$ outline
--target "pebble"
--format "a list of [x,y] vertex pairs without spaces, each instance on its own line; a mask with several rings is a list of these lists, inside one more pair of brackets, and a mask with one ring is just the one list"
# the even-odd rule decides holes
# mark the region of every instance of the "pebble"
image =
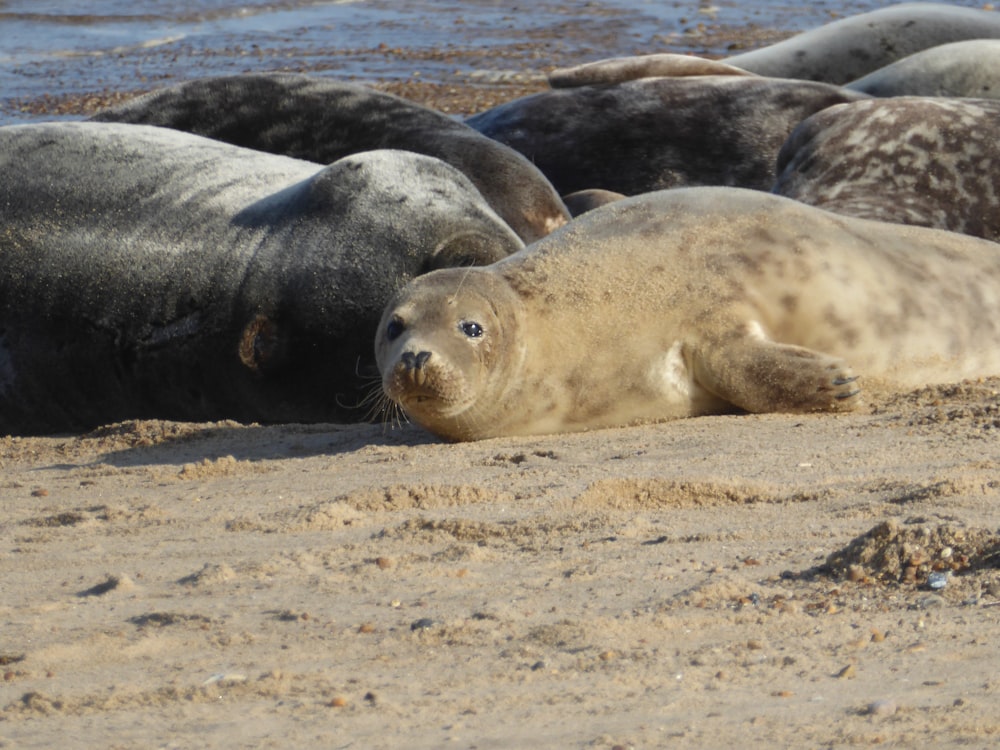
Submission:
[[931,572],[928,576],[927,582],[930,589],[937,590],[942,589],[947,585],[950,575],[948,572]]
[[856,669],[854,665],[847,665],[839,671],[835,676],[839,679],[853,679],[856,675]]
[[412,622],[410,626],[411,631],[425,630],[432,628],[435,624],[434,620],[430,618],[421,618]]
[[868,705],[866,713],[873,716],[890,716],[896,713],[897,709],[897,705],[894,701],[886,699],[883,699],[874,701]]

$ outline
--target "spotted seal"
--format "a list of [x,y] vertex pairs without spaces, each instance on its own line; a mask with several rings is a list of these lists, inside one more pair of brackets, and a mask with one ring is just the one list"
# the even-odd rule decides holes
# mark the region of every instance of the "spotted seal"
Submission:
[[197,79],[161,89],[93,115],[95,121],[156,125],[194,133],[244,147],[326,164],[351,154],[374,149],[400,149],[436,157],[458,168],[473,182],[496,212],[528,243],[545,235],[568,220],[569,214],[544,176],[523,156],[442,113],[410,101],[357,84],[342,82],[318,76],[262,73]]
[[49,123],[0,127],[0,429],[0,433],[64,432],[129,418],[264,421],[359,421],[366,413],[356,408],[372,366],[371,340],[386,300],[410,277],[443,266],[493,262],[523,245],[460,172],[436,159],[404,151],[380,150],[347,157],[327,167],[241,148],[164,128],[100,123]]
[[861,402],[859,374],[887,385],[908,387],[1000,372],[1000,268],[994,243],[949,232],[844,217],[759,191],[717,187],[668,190],[625,199],[594,210],[519,253],[486,267],[436,271],[410,282],[387,306],[375,340],[384,394],[416,422],[447,440],[564,432],[731,411],[799,412],[853,409]]
[[834,106],[815,114],[799,125],[778,154],[778,176],[772,192],[839,213],[865,218],[951,230],[1000,242],[1000,102],[995,100],[901,97],[863,101]]
[[847,84],[847,88],[879,97],[908,96],[964,97],[1000,99],[1000,39],[975,39],[939,45],[908,56]]
[[1000,38],[1000,13],[940,3],[916,3],[899,4],[847,17],[797,35],[772,45],[726,58],[721,62],[764,76],[792,78],[846,84],[902,58],[931,47],[967,39]]
[[607,86],[582,86],[547,91],[514,100],[468,118],[468,125],[526,155],[548,178],[562,195],[593,188],[631,195],[659,189],[692,185],[726,185],[768,190],[775,179],[774,160],[782,143],[802,118],[834,104],[866,98],[864,94],[821,83],[746,76],[712,75],[708,76],[644,78]]

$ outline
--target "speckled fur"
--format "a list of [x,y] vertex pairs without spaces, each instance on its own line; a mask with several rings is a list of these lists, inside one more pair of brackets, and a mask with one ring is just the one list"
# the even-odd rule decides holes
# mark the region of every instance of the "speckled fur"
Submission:
[[78,430],[130,418],[269,421],[362,420],[367,413],[356,405],[367,390],[363,374],[371,371],[371,339],[386,300],[410,277],[441,266],[493,261],[524,246],[460,172],[439,160],[403,151],[380,150],[348,157],[327,167],[237,147],[165,128],[101,123],[48,123],[0,128],[0,416],[0,434]]
[[841,19],[766,47],[726,58],[723,62],[762,75],[845,84],[907,56],[928,48],[957,41],[982,38],[1000,38],[1000,13],[940,3],[904,3]]
[[878,97],[911,96],[964,97],[995,99],[1000,98],[1000,39],[975,39],[939,45],[916,53],[849,83],[845,87]]
[[473,182],[496,212],[528,243],[543,236],[569,220],[569,214],[544,176],[519,154],[446,115],[413,102],[357,84],[338,81],[322,76],[283,74],[248,74],[200,79],[159,90],[94,115],[96,121],[154,125],[194,133],[239,146],[326,164],[351,154],[374,149],[398,149],[433,156],[459,169]]
[[475,129],[516,149],[537,165],[562,195],[595,188],[631,195],[666,188],[697,185],[725,185],[767,190],[775,178],[774,161],[780,146],[800,120],[830,105],[868,97],[826,84],[743,76],[703,76],[679,78],[647,78],[606,86],[584,86],[545,92],[511,101],[466,120]]
[[775,193],[846,215],[949,230],[1000,241],[1000,102],[985,100],[904,97],[865,101],[832,107],[809,118],[794,131],[778,156],[779,176],[773,188]]
[[[846,218],[767,193],[727,188],[690,188],[646,194],[600,207],[524,251],[485,268],[437,271],[410,282],[387,307],[375,343],[386,395],[398,402],[411,418],[444,438],[458,440],[587,429],[741,409],[758,412],[851,409],[859,404],[858,384],[875,377],[884,384],[908,387],[1000,372],[1000,258],[993,243],[953,233]],[[426,352],[419,395],[407,383],[415,377],[402,363],[405,353]],[[471,340],[459,329],[462,321],[480,322],[483,334]]]

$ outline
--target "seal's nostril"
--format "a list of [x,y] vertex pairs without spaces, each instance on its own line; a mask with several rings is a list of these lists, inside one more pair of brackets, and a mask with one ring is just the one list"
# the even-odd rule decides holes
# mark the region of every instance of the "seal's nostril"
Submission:
[[412,352],[408,351],[401,354],[400,359],[405,368],[409,370],[420,370],[431,357],[431,352],[427,351],[422,351],[415,354]]

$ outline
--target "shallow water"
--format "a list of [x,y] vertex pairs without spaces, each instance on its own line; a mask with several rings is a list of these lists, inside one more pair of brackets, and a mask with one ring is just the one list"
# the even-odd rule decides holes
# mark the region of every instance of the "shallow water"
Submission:
[[[666,0],[536,1],[524,9],[506,0],[283,0],[190,0],[168,4],[151,0],[0,0],[0,123],[36,118],[24,102],[104,92],[143,90],[198,76],[269,70],[315,71],[341,78],[365,80],[421,77],[421,81],[467,81],[492,70],[492,77],[529,76],[548,67],[619,55],[678,50],[717,55],[779,39],[775,32],[788,33],[816,26],[835,18],[890,4],[860,0],[826,0],[805,4],[791,0],[684,2]],[[982,3],[957,2],[974,7]]]

